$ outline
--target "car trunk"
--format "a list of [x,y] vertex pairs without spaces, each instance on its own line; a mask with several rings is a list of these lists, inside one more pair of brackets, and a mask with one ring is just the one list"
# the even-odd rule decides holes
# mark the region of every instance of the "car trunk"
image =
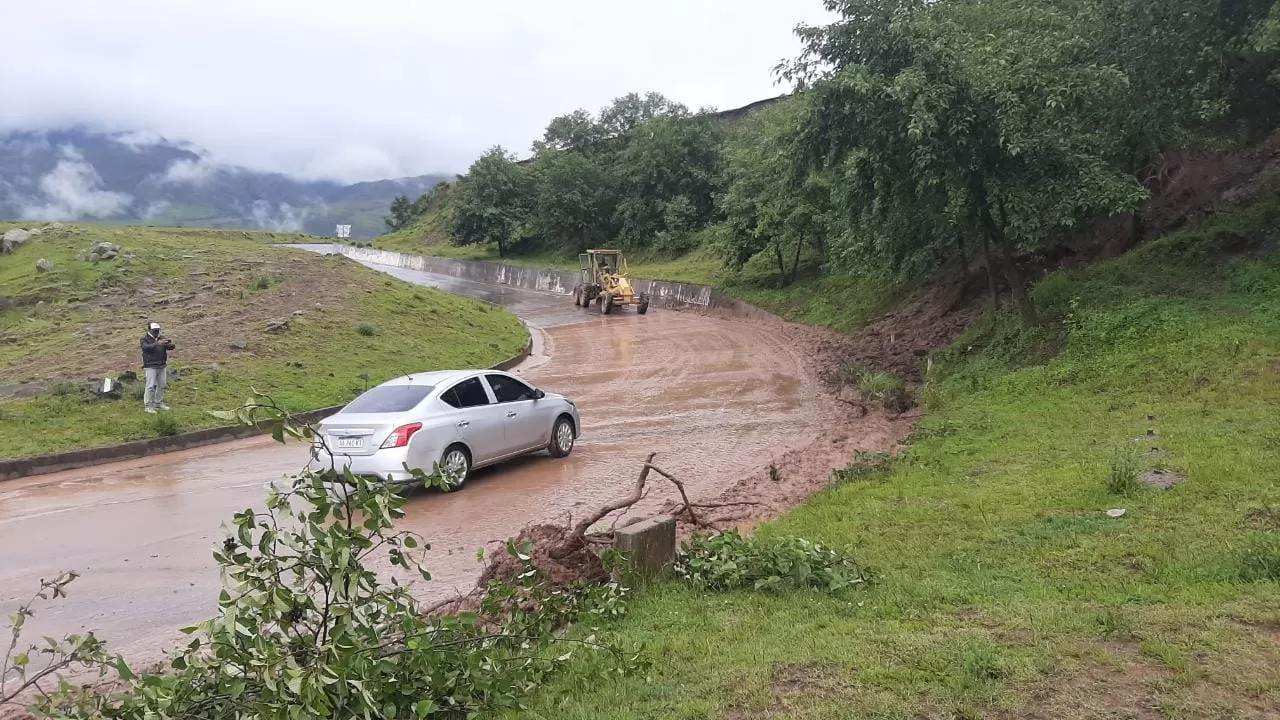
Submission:
[[393,430],[410,421],[397,413],[344,414],[340,413],[323,420],[319,429],[328,450],[335,455],[361,456],[374,454]]

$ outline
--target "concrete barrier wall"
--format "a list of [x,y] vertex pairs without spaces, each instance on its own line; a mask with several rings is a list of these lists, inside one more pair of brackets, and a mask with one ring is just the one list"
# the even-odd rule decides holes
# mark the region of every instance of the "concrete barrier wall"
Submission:
[[[433,273],[486,284],[503,285],[570,296],[578,282],[578,273],[574,272],[516,266],[488,262],[459,260],[410,254],[372,248],[335,245],[333,250],[358,261]],[[676,309],[690,309],[708,311],[723,315],[757,319],[779,319],[775,315],[749,304],[727,296],[721,290],[707,286],[646,279],[632,279],[637,292],[647,293],[655,306]]]

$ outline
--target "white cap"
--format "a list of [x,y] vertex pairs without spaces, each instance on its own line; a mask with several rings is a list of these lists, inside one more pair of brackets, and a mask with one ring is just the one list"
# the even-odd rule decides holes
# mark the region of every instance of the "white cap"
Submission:
[[159,330],[160,328],[160,324],[155,322],[151,322],[149,326],[149,329],[154,330]]

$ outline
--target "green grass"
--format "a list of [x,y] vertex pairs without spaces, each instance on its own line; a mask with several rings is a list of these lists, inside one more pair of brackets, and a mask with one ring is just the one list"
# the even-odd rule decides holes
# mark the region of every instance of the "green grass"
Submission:
[[[977,328],[940,357],[929,379],[929,410],[905,456],[877,471],[844,473],[830,489],[758,531],[767,536],[795,535],[852,551],[876,573],[870,589],[846,593],[702,593],[669,580],[641,594],[628,618],[606,628],[657,661],[645,675],[589,684],[570,672],[534,698],[526,717],[564,720],[626,718],[930,718],[1087,717],[1086,706],[1129,716],[1148,706],[1169,719],[1259,717],[1280,709],[1280,483],[1280,262],[1274,253],[1276,204],[1217,218],[1099,267],[1048,277],[1035,289],[1050,324],[1032,331],[1003,316]],[[1172,490],[1109,486],[1109,476],[1158,465],[1179,467],[1188,478]],[[1107,518],[1108,508],[1126,508],[1123,519]]]
[[[97,446],[220,425],[206,411],[238,406],[256,387],[296,411],[344,403],[366,387],[404,373],[461,366],[488,366],[519,352],[528,337],[518,319],[487,304],[404,283],[347,260],[269,246],[291,238],[263,233],[78,226],[38,236],[0,263],[0,296],[45,303],[0,310],[0,367],[4,368],[4,382],[39,382],[48,390],[37,398],[0,401],[0,456],[15,457]],[[170,357],[170,383],[166,401],[175,409],[162,420],[143,413],[137,386],[127,387],[123,401],[95,401],[81,390],[86,379],[140,370],[138,343],[147,320],[158,317],[178,347]],[[116,243],[136,258],[91,264],[77,257],[98,239]],[[265,333],[266,322],[275,318],[288,319],[291,329],[279,334]],[[39,275],[33,266],[41,256],[55,262],[55,272]],[[229,347],[236,340],[248,341],[244,352]]]

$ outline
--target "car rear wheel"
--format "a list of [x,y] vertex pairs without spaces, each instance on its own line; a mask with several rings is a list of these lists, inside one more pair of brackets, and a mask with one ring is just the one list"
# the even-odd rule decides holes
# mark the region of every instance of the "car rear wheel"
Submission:
[[441,458],[439,466],[440,473],[446,482],[447,490],[452,491],[460,489],[465,483],[469,474],[471,462],[469,455],[461,445],[453,445],[446,449]]
[[560,416],[554,425],[551,439],[549,443],[548,450],[552,457],[562,458],[569,455],[572,451],[575,440],[575,435],[573,423],[567,416]]

